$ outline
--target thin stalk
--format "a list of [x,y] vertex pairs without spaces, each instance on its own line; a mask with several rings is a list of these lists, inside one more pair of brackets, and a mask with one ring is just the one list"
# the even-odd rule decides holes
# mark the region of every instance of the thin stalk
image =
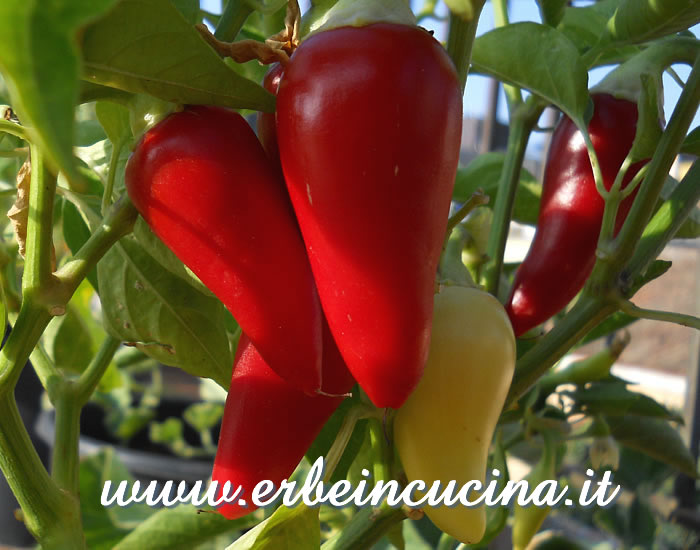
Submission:
[[108,333],[101,345],[99,350],[85,370],[83,371],[75,385],[75,398],[81,407],[88,401],[112,360],[116,352],[121,344],[121,340],[114,337]]
[[80,413],[83,404],[76,399],[74,383],[69,381],[65,381],[58,392],[58,397],[55,404],[56,415],[55,420],[55,431],[51,473],[53,479],[62,490],[77,495],[79,487],[79,459]]
[[253,9],[246,0],[228,0],[228,1],[213,35],[221,41],[230,42],[234,40],[243,26],[247,18],[253,13]]
[[484,4],[484,0],[479,0],[472,3],[474,11],[473,18],[469,21],[464,20],[450,12],[449,21],[449,27],[447,43],[447,51],[453,62],[457,70],[459,80],[462,92],[464,94],[470,64],[472,49],[478,24],[479,17]]
[[374,452],[375,460],[373,466],[373,475],[375,483],[382,481],[386,481],[390,478],[389,471],[390,458],[388,446],[383,428],[382,421],[376,418],[369,419],[369,429],[371,446]]
[[51,403],[55,404],[56,398],[56,391],[63,379],[63,375],[47,355],[40,344],[36,344],[30,356],[30,360],[39,379],[42,385],[47,392]]
[[366,405],[361,404],[352,407],[348,412],[344,418],[335,440],[325,457],[325,463],[326,469],[323,481],[326,483],[330,481],[335,470],[352,435],[355,426],[358,420],[375,414],[376,410]]
[[64,293],[69,298],[80,283],[95,266],[102,257],[113,244],[132,230],[137,217],[137,212],[128,197],[124,196],[111,207],[106,216],[84,245],[80,249],[75,256],[58,270],[55,275],[60,282]]
[[634,317],[645,319],[669,322],[689,327],[700,330],[700,318],[690,315],[672,312],[641,308],[627,300],[621,300],[618,305],[622,312]]
[[116,177],[117,169],[121,152],[128,139],[126,135],[115,144],[113,144],[109,167],[108,177],[103,194],[101,209],[102,216],[104,216],[112,202],[112,196]]
[[446,233],[446,238],[449,238],[452,231],[469,213],[477,207],[487,204],[490,200],[488,196],[484,194],[483,190],[477,189],[461,207],[449,218]]
[[623,272],[623,279],[629,280],[645,271],[673,237],[700,200],[700,161],[695,161],[685,176],[674,190],[669,198],[660,208],[646,227],[636,248],[634,255]]
[[29,197],[29,211],[27,225],[25,265],[22,282],[23,294],[36,293],[47,289],[52,286],[52,253],[53,209],[56,186],[56,178],[49,170],[44,156],[37,146],[31,145],[31,177]]
[[530,134],[544,107],[533,96],[512,113],[512,119],[504,165],[500,177],[497,195],[494,206],[492,227],[487,246],[487,255],[489,259],[484,275],[487,291],[496,296],[503,264],[503,256],[505,249],[521,168]]
[[[4,151],[0,151],[0,158],[10,158],[25,157],[28,152],[28,148],[24,147],[20,147],[12,150]],[[16,192],[16,190],[8,190],[3,192],[7,194],[7,191],[12,191]]]
[[616,306],[614,302],[601,298],[592,298],[584,293],[575,305],[555,327],[540,340],[534,347],[518,360],[514,377],[504,409],[506,410],[518,399],[527,392],[542,375],[561,358],[588,332],[616,310]]
[[633,161],[629,153],[623,162],[612,186],[605,200],[605,204],[602,223],[598,243],[598,247],[604,248],[613,239],[615,223],[619,206],[623,199],[622,188],[622,182]]
[[[494,13],[494,24],[496,28],[502,27],[509,24],[507,9],[508,0],[492,0],[492,2]],[[509,112],[512,113],[523,101],[521,91],[519,88],[508,84],[503,84],[504,91],[506,98]]]
[[443,533],[440,538],[437,545],[436,550],[451,550],[454,548],[456,540],[453,537],[446,533]]

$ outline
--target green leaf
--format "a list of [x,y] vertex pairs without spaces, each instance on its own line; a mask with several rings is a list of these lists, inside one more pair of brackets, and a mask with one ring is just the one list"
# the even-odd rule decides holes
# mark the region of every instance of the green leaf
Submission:
[[[464,168],[460,168],[457,173],[453,195],[453,200],[464,203],[480,187],[490,198],[489,205],[494,205],[497,196],[499,180],[505,159],[505,154],[498,152],[489,152],[476,157]],[[533,225],[537,223],[541,193],[541,186],[533,175],[525,169],[521,169],[515,200],[513,219],[521,223]]]
[[621,0],[618,8],[607,24],[606,33],[601,40],[619,43],[642,43],[674,33],[688,29],[700,21],[700,4],[695,0]]
[[193,24],[197,22],[199,17],[199,0],[171,0],[173,4],[183,16],[189,24]]
[[111,495],[121,481],[127,481],[130,488],[134,479],[118,458],[111,447],[106,447],[104,450],[81,461],[79,478],[80,482],[80,504],[86,542],[88,547],[92,550],[111,550],[132,529],[137,526],[156,511],[144,503],[136,503],[126,507],[115,506],[105,507],[101,504],[100,500],[105,481],[111,480]]
[[242,77],[229,68],[169,0],[122,0],[107,16],[86,29],[83,39],[83,50],[85,58],[85,80],[131,92],[148,94],[163,100],[178,103],[205,104],[270,111],[274,109],[274,98],[259,85]]
[[221,534],[246,529],[255,524],[258,520],[257,515],[251,515],[232,521],[228,520],[218,513],[209,513],[208,509],[203,512],[190,505],[180,505],[173,508],[166,508],[160,509],[139,525],[113,548],[116,550],[189,550]]
[[[700,236],[700,208],[695,206],[676,233],[673,238],[676,239],[694,239]],[[661,195],[654,213],[656,214],[665,201],[669,200],[673,192],[680,182],[669,175],[662,189]],[[697,139],[700,141],[700,134]]]
[[79,181],[80,177],[75,166],[72,151],[74,136],[74,108],[78,99],[80,64],[75,35],[79,28],[111,7],[116,0],[48,0],[40,2],[15,0],[4,0],[0,5],[0,66],[9,90],[13,107],[17,110],[24,125],[30,128],[30,137],[39,143],[55,167],[64,172],[71,181]]
[[650,507],[645,501],[641,500],[639,494],[636,494],[629,511],[629,524],[630,546],[647,548],[652,547],[656,537],[657,522],[655,516]]
[[78,314],[73,306],[69,303],[64,315],[53,318],[42,335],[42,341],[44,349],[49,357],[57,367],[75,373],[81,373],[90,362],[94,354],[95,347],[85,320]]
[[281,506],[271,516],[246,533],[225,550],[277,550],[281,548],[288,550],[317,550],[321,547],[320,538],[319,507],[310,508],[305,505],[299,505],[292,508]]
[[551,26],[556,27],[564,16],[568,0],[538,0],[538,5],[543,22]]
[[495,29],[477,38],[473,43],[472,62],[476,71],[488,74],[503,82],[527,89],[558,107],[573,120],[582,120],[589,100],[587,88],[588,73],[580,58],[576,47],[564,34],[549,26],[528,22],[513,24]]
[[187,283],[200,292],[213,297],[214,295],[200,280],[193,272],[186,267],[183,263],[153,232],[143,218],[139,217],[134,227],[133,234],[135,238],[148,254],[160,264],[164,268]]
[[583,52],[589,49],[597,43],[604,32],[606,23],[615,12],[620,0],[604,0],[585,7],[567,7],[558,28],[563,33],[575,44],[579,51]]
[[661,419],[629,415],[623,416],[605,417],[615,439],[622,444],[667,464],[692,477],[697,477],[695,459],[686,446],[677,430],[666,421]]
[[682,422],[682,418],[672,412],[649,396],[628,390],[625,383],[611,382],[594,382],[585,388],[563,393],[574,400],[577,407],[592,416],[603,414],[610,416],[636,415],[646,417],[661,418],[678,422]]
[[118,143],[131,136],[131,129],[128,108],[115,103],[107,101],[98,101],[95,105],[95,109],[96,115],[108,138],[113,144]]
[[212,378],[225,388],[230,382],[232,359],[225,327],[225,314],[223,305],[217,300],[204,295],[177,277],[164,270],[138,243],[132,235],[122,239],[110,249],[98,265],[98,275],[100,284],[102,305],[107,328],[115,336],[138,346],[143,352],[166,365],[177,366],[196,376]]

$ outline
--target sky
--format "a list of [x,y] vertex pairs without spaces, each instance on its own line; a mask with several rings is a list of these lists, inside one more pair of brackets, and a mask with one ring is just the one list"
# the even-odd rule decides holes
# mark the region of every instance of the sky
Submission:
[[[470,117],[481,118],[486,114],[489,78],[478,75],[469,75],[464,97],[464,115]],[[511,22],[530,21],[541,22],[536,0],[510,0],[509,14]],[[682,89],[678,85],[668,74],[664,74],[664,110],[668,121]],[[487,2],[482,12],[477,30],[477,36],[494,28],[492,4]],[[435,37],[443,42],[447,35],[447,22],[428,19],[420,24],[435,32]],[[589,88],[595,85],[610,71],[611,67],[593,69],[589,74]],[[508,118],[506,102],[501,88],[498,106],[497,117],[500,122],[507,124]],[[201,0],[202,8],[215,13],[221,13],[221,0]],[[534,134],[529,148],[534,154],[542,146],[543,135]],[[673,66],[680,78],[686,80],[691,68],[686,65]],[[444,16],[448,13],[444,2],[438,2],[437,14]],[[303,13],[309,7],[309,0],[298,0]],[[411,0],[415,12],[423,5],[423,0]],[[691,129],[700,125],[700,113],[696,113]],[[700,24],[690,29],[697,36],[700,32]],[[581,6],[592,3],[585,0],[575,2]]]

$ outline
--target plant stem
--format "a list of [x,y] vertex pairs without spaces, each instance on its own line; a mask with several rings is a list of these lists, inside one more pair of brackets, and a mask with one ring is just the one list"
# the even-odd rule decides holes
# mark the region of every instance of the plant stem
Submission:
[[391,508],[386,505],[373,509],[369,505],[359,510],[345,527],[321,546],[322,550],[365,550],[372,547],[390,528],[404,520],[406,516],[402,508]]
[[358,420],[368,417],[376,412],[369,405],[359,404],[354,406],[349,410],[344,418],[335,440],[325,457],[325,463],[326,469],[323,481],[329,483],[335,470],[352,435],[355,426]]
[[449,238],[454,228],[473,210],[477,207],[483,205],[488,204],[489,200],[488,195],[485,195],[482,189],[477,189],[461,207],[449,218],[446,233],[446,238]]
[[485,2],[484,0],[474,0],[473,5],[474,13],[471,21],[466,21],[450,12],[449,21],[449,29],[447,43],[447,51],[453,62],[457,70],[459,80],[462,92],[464,94],[470,64],[472,49],[479,18],[482,9]]
[[59,488],[77,496],[79,487],[79,452],[80,418],[81,409],[83,404],[76,399],[74,381],[64,381],[59,391],[55,404],[56,418],[51,473],[53,479]]
[[514,402],[527,392],[537,380],[553,365],[570,350],[572,346],[584,336],[590,330],[616,310],[615,302],[603,297],[592,298],[584,292],[579,300],[560,322],[517,362],[514,377],[504,409],[508,409]]
[[221,41],[230,42],[234,40],[243,26],[246,20],[254,10],[245,0],[229,0],[224,10],[215,31],[214,36]]
[[455,539],[447,533],[443,533],[440,538],[437,545],[436,550],[452,550],[455,545]]
[[371,418],[369,421],[369,429],[371,445],[375,459],[373,466],[373,475],[375,483],[382,481],[386,481],[390,479],[389,471],[390,455],[381,419]]
[[620,300],[619,305],[620,309],[625,313],[634,317],[653,320],[669,322],[693,328],[700,330],[700,318],[690,315],[678,313],[641,308],[627,300]]
[[656,213],[645,229],[635,251],[634,255],[623,272],[623,280],[630,280],[637,275],[645,272],[648,267],[661,252],[666,245],[674,236],[684,221],[693,210],[700,199],[700,162],[696,160],[685,176],[674,190],[669,198]]
[[128,197],[124,195],[112,206],[103,220],[84,245],[78,251],[73,258],[64,265],[55,273],[63,288],[63,294],[69,298],[77,287],[112,245],[132,230],[138,214]]
[[30,356],[30,360],[39,379],[42,385],[47,392],[50,402],[55,403],[57,396],[56,391],[63,379],[63,375],[45,353],[40,344],[36,344]]
[[[494,13],[494,24],[496,28],[502,27],[508,25],[509,22],[507,10],[507,0],[492,0],[492,2]],[[511,114],[523,101],[521,92],[519,88],[508,84],[503,84],[505,94],[508,106],[508,109]]]
[[0,466],[14,494],[22,509],[23,520],[29,530],[41,544],[42,548],[53,550],[79,550],[85,547],[77,498],[73,495],[61,492],[49,476],[33,446],[18,411],[14,397],[11,393],[0,395]]
[[31,145],[31,177],[29,197],[29,211],[27,225],[25,265],[22,282],[23,295],[37,294],[47,289],[53,285],[52,270],[52,255],[53,209],[56,186],[56,179],[49,170],[43,154],[38,147]]
[[508,144],[503,168],[500,176],[498,190],[494,206],[492,226],[487,247],[487,253],[489,260],[484,273],[485,282],[487,291],[496,296],[498,289],[504,254],[521,168],[530,134],[536,123],[544,107],[538,100],[531,96],[528,101],[519,105],[512,113]]
[[75,385],[75,400],[79,402],[81,407],[88,401],[115,355],[121,344],[121,340],[114,337],[108,333],[101,345],[99,350],[85,370],[83,371]]

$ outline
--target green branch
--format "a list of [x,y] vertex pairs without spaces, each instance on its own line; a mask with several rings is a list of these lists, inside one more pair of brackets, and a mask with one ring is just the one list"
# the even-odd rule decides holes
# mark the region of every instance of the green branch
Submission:
[[253,13],[254,9],[250,6],[246,0],[228,0],[223,13],[215,30],[214,36],[218,39],[225,42],[233,42],[240,31],[248,17]]
[[460,86],[463,94],[465,89],[471,58],[472,49],[478,24],[479,17],[485,1],[483,0],[473,1],[474,16],[470,21],[466,21],[458,16],[450,12],[449,21],[449,29],[446,49],[454,64],[457,70]]
[[[493,0],[492,2],[494,13],[494,23],[496,28],[507,26],[509,24],[509,20],[507,10],[507,0]],[[521,91],[518,87],[507,84],[503,84],[504,91],[508,106],[509,113],[511,113],[523,102]]]
[[512,113],[507,149],[503,167],[499,180],[498,189],[493,211],[494,216],[487,246],[487,254],[489,261],[486,267],[484,276],[487,291],[496,296],[503,264],[503,257],[511,221],[514,203],[522,165],[529,137],[544,107],[535,96],[531,96],[525,103],[521,103]]
[[673,312],[662,311],[650,309],[641,308],[627,300],[620,300],[619,305],[620,309],[625,313],[636,318],[655,320],[674,323],[700,330],[700,318],[690,315]]

